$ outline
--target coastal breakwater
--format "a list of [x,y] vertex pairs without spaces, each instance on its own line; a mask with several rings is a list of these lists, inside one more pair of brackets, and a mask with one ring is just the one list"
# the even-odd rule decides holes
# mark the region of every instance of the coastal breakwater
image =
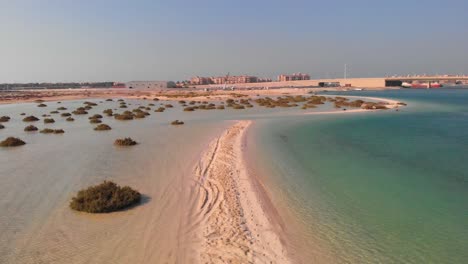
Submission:
[[248,173],[242,154],[242,141],[245,133],[252,121],[239,121],[228,129],[219,137],[213,141],[195,168],[195,180],[198,187],[194,191],[194,204],[192,211],[193,224],[198,226],[198,234],[199,250],[198,263],[290,263],[286,251],[278,233],[278,228],[271,219],[272,215],[264,205],[260,196],[261,189]]

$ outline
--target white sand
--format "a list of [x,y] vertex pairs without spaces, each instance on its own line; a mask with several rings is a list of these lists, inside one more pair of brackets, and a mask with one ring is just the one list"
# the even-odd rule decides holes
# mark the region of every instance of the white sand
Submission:
[[199,227],[199,257],[198,262],[205,263],[290,263],[285,248],[270,219],[272,216],[262,203],[258,192],[260,188],[255,188],[255,183],[247,172],[241,148],[244,135],[251,122],[247,121],[239,121],[212,142],[208,150],[195,168],[195,176],[199,187],[196,193],[196,199],[193,210],[194,221]]

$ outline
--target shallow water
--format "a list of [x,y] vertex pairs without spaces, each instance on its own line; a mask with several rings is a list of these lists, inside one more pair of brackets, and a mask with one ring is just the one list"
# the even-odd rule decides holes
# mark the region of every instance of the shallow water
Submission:
[[309,264],[312,259],[319,263],[464,263],[468,257],[468,217],[467,213],[468,191],[468,90],[419,91],[406,90],[378,92],[349,92],[342,95],[361,95],[399,99],[411,105],[398,112],[390,111],[373,114],[357,114],[337,116],[312,116],[261,121],[257,123],[257,132],[250,142],[256,142],[254,162],[264,168],[259,173],[265,177],[273,199],[280,208],[288,224],[286,230],[289,235],[292,254],[301,262]]
[[[34,103],[0,105],[0,116],[9,115],[11,119],[0,132],[1,140],[9,136],[17,136],[26,142],[26,146],[0,149],[0,226],[0,263],[144,263],[162,261],[173,263],[188,261],[195,242],[191,240],[190,231],[180,227],[186,224],[189,187],[193,180],[193,167],[213,137],[219,134],[237,119],[262,119],[302,112],[297,109],[272,109],[258,108],[239,110],[222,110],[183,112],[178,102],[170,102],[175,106],[162,113],[155,113],[154,109],[168,102],[154,102],[150,100],[127,100],[128,109],[120,109],[117,101],[110,102],[94,99],[88,101],[99,103],[87,115],[79,116],[73,115],[75,122],[68,122],[58,114],[50,114],[57,121],[52,124],[44,124],[42,115],[61,107],[68,108],[61,112],[70,112],[83,105],[84,100],[56,102],[44,102],[48,107],[40,108]],[[111,180],[123,185],[128,185],[140,191],[144,197],[142,205],[132,208],[125,212],[99,215],[89,215],[71,211],[68,207],[68,202],[79,189],[104,181]],[[109,108],[119,112],[150,104],[155,103],[150,117],[128,121],[119,121],[105,115],[102,122],[112,127],[111,131],[93,131],[95,125],[89,123],[88,117]],[[66,132],[61,135],[24,132],[24,127],[31,124],[41,128],[62,128]],[[114,139],[131,137],[141,144],[128,148],[113,146]],[[34,115],[42,121],[28,123],[21,121],[27,115]],[[176,119],[186,122],[184,126],[171,126],[170,122]],[[328,105],[322,109],[330,109]]]

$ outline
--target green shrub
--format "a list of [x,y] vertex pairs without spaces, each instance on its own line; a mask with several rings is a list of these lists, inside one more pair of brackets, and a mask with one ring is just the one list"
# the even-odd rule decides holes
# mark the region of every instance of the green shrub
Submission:
[[66,110],[68,109],[64,107],[61,107],[57,108],[57,110]]
[[28,132],[31,131],[37,131],[38,129],[38,128],[32,125],[28,125],[30,126],[26,126],[24,129],[24,131]]
[[30,122],[39,121],[39,119],[37,117],[33,116],[28,116],[22,119],[24,120],[22,121],[26,122]]
[[105,124],[100,124],[94,128],[94,130],[99,131],[111,130],[111,127],[109,125]]
[[128,137],[129,138],[117,139],[115,140],[114,144],[118,146],[132,146],[138,144],[137,142],[132,139]]
[[71,116],[71,113],[62,113],[61,116],[63,117],[67,117]]
[[56,111],[51,111],[50,114],[58,114],[60,112]]
[[0,142],[0,147],[12,147],[24,145],[26,144],[25,142],[18,138],[12,137],[8,137],[8,138]]
[[98,185],[89,187],[89,188],[79,191],[75,197],[73,197],[70,203],[70,209],[91,213],[107,213],[123,209],[139,203],[141,199],[141,194],[127,186],[123,187],[109,181],[105,181]]
[[74,118],[70,117],[69,117],[65,120],[69,122],[75,121],[74,120]]
[[56,121],[52,118],[45,118],[44,121],[44,123],[53,123]]

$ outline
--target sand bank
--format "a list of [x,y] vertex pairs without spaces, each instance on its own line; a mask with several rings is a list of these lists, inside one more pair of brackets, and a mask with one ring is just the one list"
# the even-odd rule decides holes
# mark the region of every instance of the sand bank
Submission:
[[226,99],[238,96],[254,96],[259,95],[270,96],[293,95],[304,95],[310,92],[333,91],[341,91],[341,88],[280,88],[276,89],[271,89],[237,90],[233,91],[227,90],[221,90],[205,91],[198,89],[158,89],[144,90],[122,89],[56,89],[34,90],[0,91],[0,104],[8,104],[29,102],[33,102],[38,99],[46,101],[61,101],[70,100],[93,99],[120,98],[137,99],[141,99],[145,98],[150,100],[156,97],[161,100],[204,100],[209,101]]
[[275,215],[267,211],[268,207],[263,205],[261,197],[263,194],[258,193],[262,189],[255,186],[256,182],[248,174],[242,151],[242,140],[251,121],[239,121],[212,142],[195,169],[195,177],[199,187],[195,191],[195,197],[192,215],[194,224],[199,226],[199,262],[204,263],[290,263],[287,253],[275,226],[271,218]]

